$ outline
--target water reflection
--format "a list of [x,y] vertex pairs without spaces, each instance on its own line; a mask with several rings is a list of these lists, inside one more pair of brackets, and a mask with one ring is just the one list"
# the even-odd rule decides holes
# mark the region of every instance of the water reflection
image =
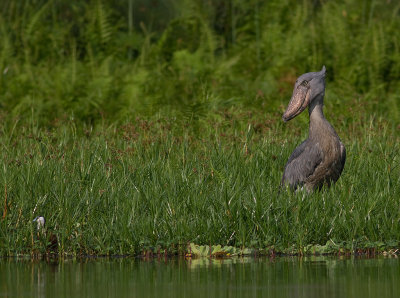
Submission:
[[307,258],[238,258],[218,260],[210,259],[197,259],[191,260],[177,259],[142,261],[135,259],[86,259],[82,261],[68,260],[58,263],[54,263],[9,259],[0,259],[0,296],[59,297],[101,296],[114,297],[118,296],[141,297],[196,297],[200,296],[221,297],[263,297],[267,296],[280,297],[399,297],[400,291],[399,281],[400,275],[400,264],[398,258],[347,259],[320,257],[311,257]]

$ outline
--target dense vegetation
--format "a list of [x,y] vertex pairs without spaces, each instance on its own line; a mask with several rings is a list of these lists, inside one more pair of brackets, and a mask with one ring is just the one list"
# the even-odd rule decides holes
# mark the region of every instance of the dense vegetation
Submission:
[[46,132],[29,126],[17,135],[5,135],[1,136],[2,189],[4,193],[3,218],[0,222],[0,252],[9,255],[46,250],[46,239],[36,236],[36,225],[31,221],[39,214],[47,219],[47,232],[57,234],[60,252],[75,254],[137,254],[152,247],[174,252],[178,248],[185,251],[188,243],[229,245],[297,252],[303,251],[310,245],[324,245],[329,241],[349,250],[368,247],[386,249],[399,246],[400,194],[399,139],[390,135],[388,124],[382,120],[372,118],[356,130],[362,134],[344,133],[344,126],[337,127],[347,147],[349,157],[343,174],[334,187],[313,194],[284,192],[278,193],[283,167],[291,151],[303,138],[302,128],[292,125],[290,132],[283,132],[280,123],[265,122],[263,113],[238,115],[227,113],[210,118],[196,128],[183,128],[173,120],[164,119],[154,122],[139,120],[133,123],[97,132],[86,131],[86,137],[77,136],[74,122]]
[[114,0],[68,1],[31,0],[21,1],[3,0],[0,4],[0,92],[2,117],[11,121],[32,116],[47,125],[57,118],[73,117],[86,123],[92,123],[104,118],[108,121],[123,121],[141,115],[165,114],[178,112],[178,117],[197,118],[210,111],[233,106],[263,108],[266,113],[281,111],[290,96],[293,82],[300,73],[318,70],[325,64],[329,74],[328,105],[335,105],[334,112],[354,116],[344,111],[357,99],[370,106],[369,111],[380,112],[399,122],[400,32],[400,4],[396,1],[368,1],[354,0],[332,1],[238,1],[216,0],[209,1],[163,0],[152,1],[142,0],[118,1]]
[[[171,0],[87,1],[3,0],[0,4],[0,132],[1,191],[0,254],[11,255],[46,250],[46,242],[37,237],[33,218],[42,214],[47,220],[48,231],[57,235],[59,252],[77,254],[137,254],[151,247],[185,250],[189,242],[252,247],[282,251],[300,252],[310,245],[333,243],[339,248],[352,249],[370,247],[385,249],[400,247],[400,193],[399,137],[400,129],[400,4],[395,1],[230,1],[222,0],[200,1]],[[283,166],[294,147],[306,136],[308,118],[303,115],[284,125],[279,118],[289,100],[296,77],[303,72],[320,70],[323,64],[327,66],[326,114],[347,147],[348,159],[343,175],[335,186],[314,194],[278,192]]]

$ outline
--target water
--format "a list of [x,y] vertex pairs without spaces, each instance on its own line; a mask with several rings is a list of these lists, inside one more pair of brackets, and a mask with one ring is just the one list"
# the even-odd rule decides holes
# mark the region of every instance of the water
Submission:
[[310,257],[306,258],[251,258],[216,260],[202,259],[192,260],[176,259],[143,261],[135,259],[87,259],[83,261],[69,260],[57,263],[8,259],[0,259],[0,296],[15,297],[213,297],[365,297],[400,297],[400,263],[398,258],[350,259],[343,259],[332,257]]

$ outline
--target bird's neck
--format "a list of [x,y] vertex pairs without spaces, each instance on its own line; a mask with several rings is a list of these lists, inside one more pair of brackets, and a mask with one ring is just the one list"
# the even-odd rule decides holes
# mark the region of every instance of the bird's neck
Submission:
[[314,99],[311,103],[309,107],[309,117],[310,121],[309,126],[309,136],[312,137],[317,136],[321,136],[323,135],[322,131],[328,130],[329,131],[333,129],[329,123],[326,119],[323,112],[323,96],[319,96],[321,97]]
[[323,96],[319,96],[321,97],[315,99],[310,103],[309,108],[309,114],[310,120],[316,120],[324,118],[323,109]]

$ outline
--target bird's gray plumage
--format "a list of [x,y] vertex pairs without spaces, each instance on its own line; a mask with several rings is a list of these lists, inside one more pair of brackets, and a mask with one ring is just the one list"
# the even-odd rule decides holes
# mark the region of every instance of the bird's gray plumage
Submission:
[[310,122],[309,129],[309,137],[294,150],[286,165],[282,179],[282,185],[288,185],[293,189],[304,186],[309,190],[320,188],[324,185],[328,186],[339,178],[344,167],[346,156],[345,148],[340,139],[331,125],[325,118],[323,112],[323,101],[325,89],[325,67],[319,72],[313,72],[304,74],[296,81],[292,97],[287,109],[282,117],[285,122],[291,120],[303,111],[307,106],[309,109]]
[[[314,144],[307,139],[300,144],[293,152],[288,161],[285,168],[284,174],[282,179],[282,183],[288,183],[291,187],[296,189],[299,185],[302,186],[307,178],[308,177],[313,174],[317,166],[321,163],[323,155],[321,149],[318,144]],[[308,158],[304,158],[305,155]]]

